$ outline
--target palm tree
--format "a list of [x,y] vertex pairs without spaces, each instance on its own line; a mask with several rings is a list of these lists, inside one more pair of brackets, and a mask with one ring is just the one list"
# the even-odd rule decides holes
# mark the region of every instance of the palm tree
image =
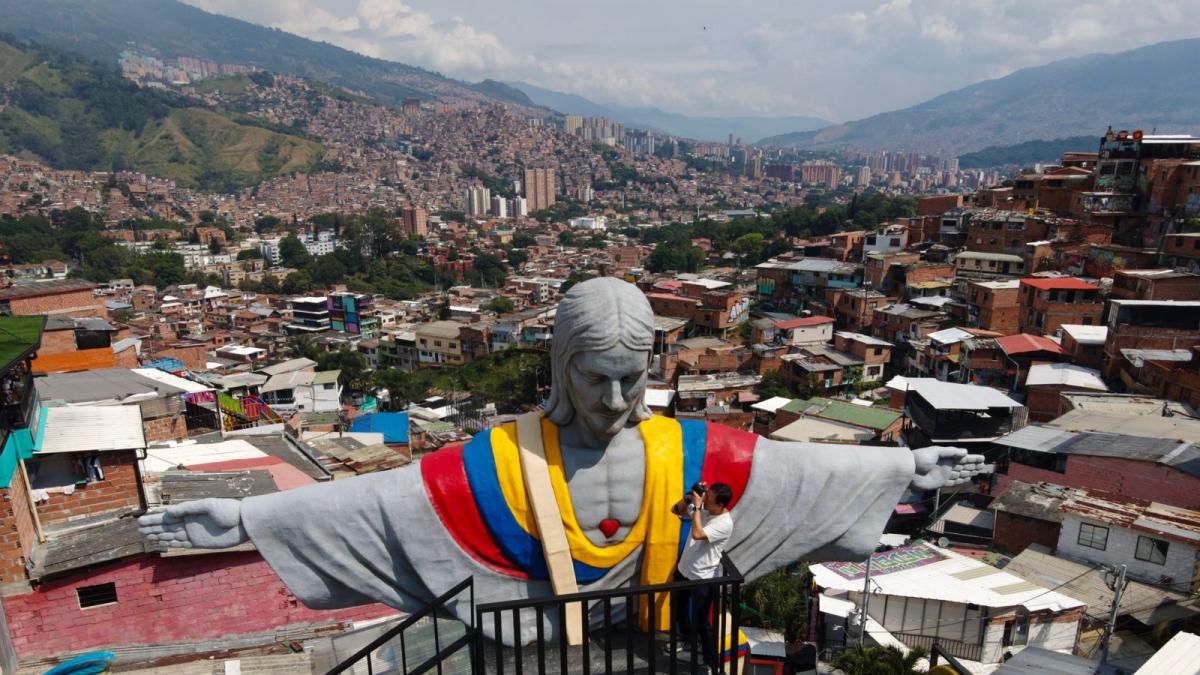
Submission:
[[846,675],[922,675],[928,671],[918,668],[918,662],[928,656],[928,651],[921,647],[911,648],[907,654],[895,646],[879,647],[867,647],[860,644],[839,654],[832,660],[831,665]]

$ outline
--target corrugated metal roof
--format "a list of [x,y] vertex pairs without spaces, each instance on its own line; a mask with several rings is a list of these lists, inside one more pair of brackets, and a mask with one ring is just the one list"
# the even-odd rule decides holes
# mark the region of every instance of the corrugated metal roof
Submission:
[[1072,655],[1031,646],[1023,649],[993,672],[993,675],[1094,675],[1099,662]]
[[132,370],[137,374],[159,383],[181,390],[187,393],[198,393],[212,390],[211,387],[177,376],[155,368],[141,368]]
[[1063,324],[1061,328],[1063,332],[1070,335],[1078,344],[1085,345],[1089,345],[1104,344],[1107,339],[1108,330],[1107,326],[1082,325],[1078,324]]
[[113,400],[121,401],[137,396],[154,398],[184,393],[191,389],[184,389],[174,383],[144,376],[134,370],[123,368],[110,368],[72,373],[56,374],[36,379],[35,384],[43,402],[59,400],[70,403]]
[[1029,370],[1026,381],[1026,386],[1050,385],[1062,385],[1102,391],[1108,391],[1108,387],[1102,378],[1099,371],[1067,363],[1045,363],[1032,365]]
[[317,365],[315,361],[307,358],[295,358],[261,368],[258,372],[262,373],[268,376],[308,369],[313,369]]
[[[980,561],[939,548],[925,542],[916,544],[873,556],[896,555],[897,551],[912,551],[919,554],[924,547],[945,558],[939,561],[890,573],[871,573],[872,583],[880,594],[974,604],[982,606],[999,608],[1021,606],[1032,612],[1041,610],[1060,611],[1085,606],[1085,602],[1042,586],[1035,586],[1031,589],[1002,593],[996,589],[1010,589],[1024,580],[1018,576],[990,566]],[[833,571],[825,563],[810,566],[816,583],[823,588],[851,591],[862,590],[862,579],[849,579]],[[962,578],[962,572],[988,573],[974,578]]]
[[1186,632],[1180,632],[1173,637],[1136,671],[1135,675],[1193,675],[1200,674],[1200,636]]
[[145,444],[140,407],[134,405],[121,406],[69,406],[47,407],[41,410],[46,422],[35,454],[47,454],[69,452],[107,451],[144,448]]
[[975,337],[972,333],[957,327],[953,327],[946,329],[937,331],[928,335],[929,339],[942,344],[950,344]]
[[[1051,588],[1060,588],[1065,593],[1086,603],[1089,615],[1106,616],[1112,603],[1112,592],[1105,583],[1102,569],[1087,564],[1066,559],[1052,555],[1035,544],[1023,551],[1006,565],[1005,570],[1036,584]],[[1119,610],[1120,615],[1129,615],[1147,625],[1153,625],[1162,621],[1200,614],[1198,601],[1183,593],[1178,593],[1130,580],[1122,594]]]
[[773,397],[763,401],[759,402],[751,406],[752,409],[772,413],[776,412],[783,407],[790,403],[792,399],[784,397]]
[[[943,382],[934,378],[910,378],[904,380],[907,384],[907,391],[916,393],[937,409],[960,410],[986,410],[990,408],[1019,408],[1021,404],[1013,400],[998,390],[974,384],[960,384]],[[903,384],[898,388],[905,390]],[[889,388],[895,388],[889,383]]]

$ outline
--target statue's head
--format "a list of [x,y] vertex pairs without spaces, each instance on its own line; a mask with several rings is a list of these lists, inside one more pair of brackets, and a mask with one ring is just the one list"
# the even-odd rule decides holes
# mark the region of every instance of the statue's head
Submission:
[[647,370],[654,342],[654,317],[647,298],[635,286],[616,278],[602,277],[578,283],[570,289],[558,306],[552,348],[552,391],[545,408],[548,419],[561,427],[578,420],[596,439],[610,438],[627,425],[649,419],[651,414],[644,401]]

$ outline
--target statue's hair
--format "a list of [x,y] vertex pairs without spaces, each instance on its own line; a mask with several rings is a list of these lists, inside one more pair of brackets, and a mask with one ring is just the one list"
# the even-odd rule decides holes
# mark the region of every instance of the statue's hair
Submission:
[[[551,358],[552,386],[550,397],[543,407],[549,420],[560,426],[568,424],[574,417],[575,409],[566,390],[568,386],[568,369],[574,356],[581,352],[606,350],[619,344],[636,351],[652,352],[654,339],[654,314],[645,295],[634,285],[614,277],[601,277],[578,283],[569,290],[559,305],[555,316]],[[637,423],[653,416],[645,403],[644,394],[633,402],[634,409],[629,419]]]

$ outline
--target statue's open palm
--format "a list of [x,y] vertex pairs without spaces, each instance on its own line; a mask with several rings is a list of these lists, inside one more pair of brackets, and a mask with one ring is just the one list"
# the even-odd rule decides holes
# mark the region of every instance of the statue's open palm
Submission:
[[151,543],[165,548],[227,548],[238,545],[248,540],[248,535],[241,523],[240,504],[237,500],[208,498],[169,506],[164,509],[144,515],[138,519],[139,532]]
[[960,485],[969,482],[971,478],[982,473],[991,473],[991,467],[985,464],[983,455],[969,454],[965,449],[953,447],[932,446],[913,451],[915,463],[915,475],[911,485],[922,490],[930,490]]

